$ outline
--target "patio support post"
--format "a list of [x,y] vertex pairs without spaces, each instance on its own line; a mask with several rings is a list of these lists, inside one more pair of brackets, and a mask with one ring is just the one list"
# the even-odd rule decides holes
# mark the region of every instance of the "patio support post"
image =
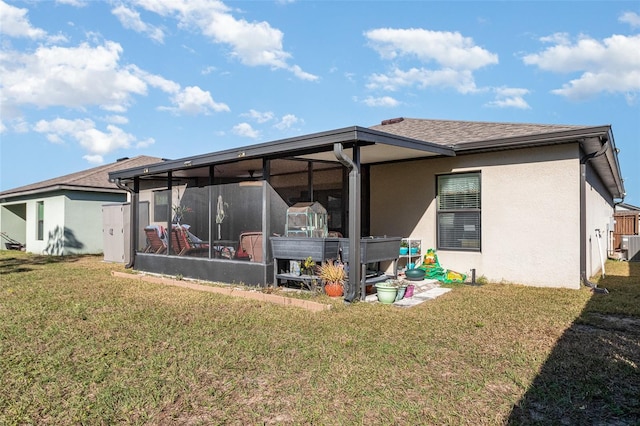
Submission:
[[359,170],[359,151],[356,144],[353,148],[353,154],[354,160],[345,155],[341,143],[334,143],[334,153],[336,157],[343,165],[349,169],[349,251],[349,260],[348,289],[343,300],[347,303],[353,302],[357,297],[360,284],[361,274],[361,257],[360,253],[361,225],[360,175]]
[[213,190],[215,169],[214,165],[209,165],[208,190],[208,233],[207,237],[209,242],[210,242],[209,247],[208,257],[210,260],[213,256],[213,246],[212,242],[214,241],[215,226],[214,221],[214,210],[212,205],[214,201],[214,195]]
[[125,266],[126,269],[133,268],[135,261],[136,249],[138,245],[138,228],[139,224],[138,217],[138,203],[139,199],[138,195],[139,191],[139,177],[135,176],[133,181],[134,185],[133,190],[121,182],[121,179],[112,180],[117,187],[126,191],[130,194],[130,242],[128,247],[130,260]]
[[[169,237],[173,231],[172,221],[173,211],[172,183],[172,171],[169,171],[167,174],[168,199],[168,214],[167,212],[168,217],[167,221]],[[171,242],[172,238],[167,238],[167,255],[171,254],[171,250],[173,249]],[[176,246],[174,250],[178,251]]]

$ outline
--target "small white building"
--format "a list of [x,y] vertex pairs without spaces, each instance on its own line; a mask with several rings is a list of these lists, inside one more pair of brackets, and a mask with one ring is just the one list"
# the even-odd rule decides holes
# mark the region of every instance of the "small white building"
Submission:
[[[120,203],[128,201],[128,193],[108,180],[109,172],[131,168],[152,162],[160,161],[159,157],[139,156],[134,158],[125,158],[113,163],[28,185],[0,192],[0,231],[24,246],[26,251],[39,254],[64,255],[85,253],[94,254],[103,253],[103,227],[102,204]],[[5,249],[4,243],[0,249]]]

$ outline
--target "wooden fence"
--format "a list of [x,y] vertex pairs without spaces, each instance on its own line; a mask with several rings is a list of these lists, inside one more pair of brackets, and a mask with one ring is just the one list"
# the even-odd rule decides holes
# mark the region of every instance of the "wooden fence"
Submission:
[[620,250],[621,235],[638,235],[640,230],[639,229],[640,212],[632,211],[624,211],[622,212],[616,212],[614,215],[615,222],[614,233],[614,244],[613,246],[614,250]]

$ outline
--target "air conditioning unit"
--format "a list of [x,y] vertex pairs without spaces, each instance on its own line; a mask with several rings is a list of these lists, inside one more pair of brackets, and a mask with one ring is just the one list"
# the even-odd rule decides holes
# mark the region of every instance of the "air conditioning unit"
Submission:
[[621,242],[620,247],[624,254],[625,252],[625,258],[629,261],[640,261],[640,235],[623,235],[621,238]]

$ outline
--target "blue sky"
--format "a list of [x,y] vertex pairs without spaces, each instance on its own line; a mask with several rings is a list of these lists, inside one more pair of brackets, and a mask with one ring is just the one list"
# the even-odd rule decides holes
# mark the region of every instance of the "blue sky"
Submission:
[[629,204],[640,205],[640,5],[637,1],[528,2],[274,1],[151,0],[93,1],[74,0],[40,1],[0,1],[0,92],[1,112],[0,191],[140,154],[177,158],[353,125],[370,126],[394,117],[584,125],[612,124]]

